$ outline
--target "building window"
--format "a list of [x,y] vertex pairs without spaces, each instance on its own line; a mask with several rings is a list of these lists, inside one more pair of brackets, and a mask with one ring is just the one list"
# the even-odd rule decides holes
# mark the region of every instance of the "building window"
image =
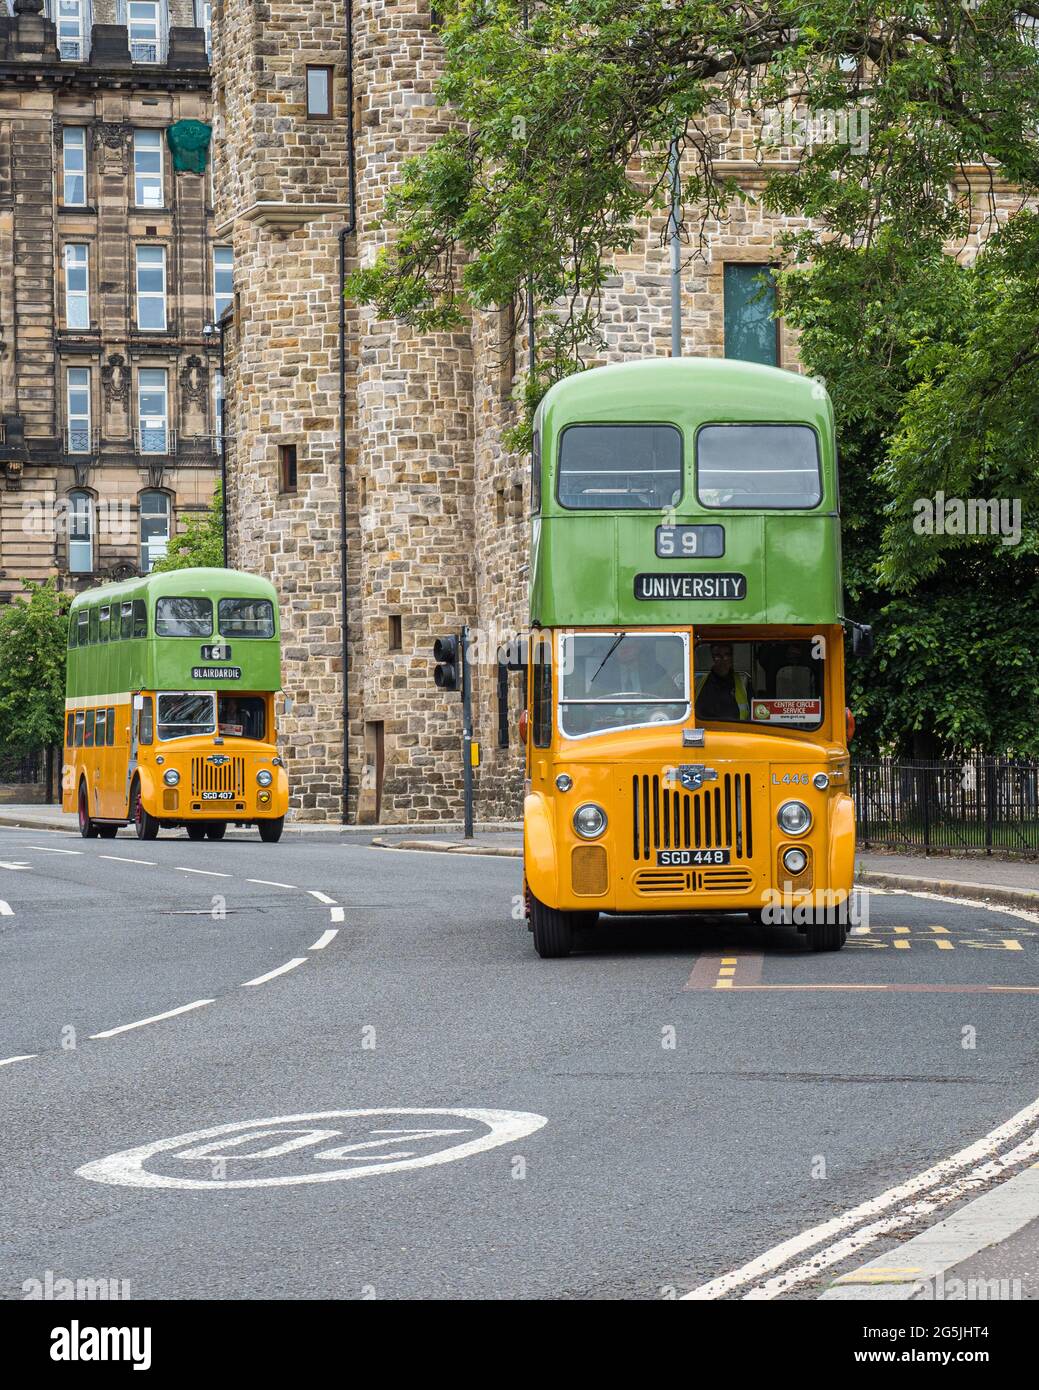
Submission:
[[137,207],[160,208],[164,205],[162,132],[157,130],[135,130],[134,135],[134,202]]
[[306,70],[306,104],[307,116],[314,119],[331,119],[332,114],[333,75],[334,69],[328,66],[308,66]]
[[297,445],[281,445],[279,449],[279,464],[280,492],[285,493],[297,493]]
[[70,454],[85,454],[91,452],[91,368],[77,367],[67,370],[67,423],[66,452]]
[[167,328],[166,298],[166,248],[159,246],[137,246],[136,251],[137,314],[137,325],[140,330],[163,331]]
[[127,20],[131,60],[136,63],[161,63],[163,59],[162,7],[161,0],[127,0]]
[[93,572],[93,543],[94,529],[93,500],[90,494],[84,491],[75,491],[69,494],[68,503],[68,566],[71,573],[88,574]]
[[81,127],[64,127],[62,134],[63,164],[63,202],[65,206],[85,206],[87,201],[86,186],[86,129]]
[[56,11],[57,36],[59,55],[62,60],[79,62],[86,61],[89,55],[89,37],[90,29],[88,0],[57,0]]
[[724,267],[724,340],[726,357],[773,366],[779,366],[778,336],[780,326],[773,316],[776,306],[775,283],[771,267],[761,264],[726,263]]
[[231,247],[215,247],[214,252],[214,297],[215,319],[219,320],[233,300],[233,252]]
[[388,616],[388,649],[392,652],[399,652],[403,650],[402,615],[394,614]]
[[212,59],[212,5],[211,0],[195,0],[195,13],[196,27],[204,29],[207,56]]
[[66,308],[66,326],[70,329],[89,329],[90,323],[88,247],[84,244],[68,244],[64,249]]
[[167,454],[169,449],[167,369],[141,368],[138,375],[139,431],[139,451],[143,454]]
[[140,535],[141,539],[140,566],[142,574],[150,572],[155,562],[166,555],[170,538],[171,524],[171,513],[170,498],[165,492],[149,491],[140,494]]

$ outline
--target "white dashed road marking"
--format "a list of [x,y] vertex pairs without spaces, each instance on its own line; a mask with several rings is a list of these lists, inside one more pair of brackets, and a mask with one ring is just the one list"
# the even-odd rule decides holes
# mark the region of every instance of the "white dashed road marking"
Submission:
[[25,847],[36,851],[67,855],[82,855],[84,851],[71,851],[63,849],[33,845],[26,845]]
[[232,877],[229,873],[213,871],[208,871],[180,866],[174,866],[177,871],[189,873],[204,876],[212,876],[226,878]]
[[312,951],[324,949],[338,934],[337,929],[328,929],[322,935],[309,949]]
[[261,976],[244,983],[242,987],[258,986],[274,978],[294,969],[305,962],[305,958],[294,958],[288,962]]
[[297,886],[279,882],[253,879],[249,878],[244,881],[262,886],[272,886],[297,891]]
[[339,906],[335,906],[331,908],[330,917],[331,921],[336,922],[343,922],[345,919],[345,909]]
[[26,1054],[11,1057],[4,1059],[0,1059],[0,1067],[10,1065],[25,1060],[29,1060],[35,1058],[39,1054]]
[[91,1035],[91,1040],[97,1040],[106,1039],[122,1033],[171,1018],[216,1002],[212,999],[203,999],[153,1016]]
[[311,896],[312,896],[320,902],[326,904],[334,905],[335,901],[334,899],[317,890],[307,890]]
[[108,861],[150,866],[157,866],[157,861],[148,861],[122,856],[99,855],[98,858]]
[[13,916],[14,914],[13,910],[6,901],[0,900],[0,916]]
[[18,862],[0,861],[0,868],[12,870],[23,870],[28,869],[32,866],[24,862]]

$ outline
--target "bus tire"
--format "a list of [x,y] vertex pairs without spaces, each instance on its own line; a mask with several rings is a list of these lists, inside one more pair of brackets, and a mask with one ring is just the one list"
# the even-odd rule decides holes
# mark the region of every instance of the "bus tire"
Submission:
[[78,820],[81,837],[86,838],[96,838],[99,832],[99,828],[89,815],[89,803],[86,782],[80,781],[78,797]]
[[266,843],[276,843],[281,839],[284,823],[284,816],[274,819],[257,822],[261,840]]
[[848,929],[846,924],[838,922],[820,922],[813,924],[807,924],[806,929],[807,940],[811,951],[834,951],[839,950],[845,945]]
[[119,829],[118,825],[102,825],[97,827],[97,832],[100,837],[106,839],[112,839],[116,837]]
[[141,796],[141,785],[139,779],[135,779],[131,792],[131,816],[138,840],[152,840],[156,838],[159,830],[159,821],[144,808]]
[[535,949],[541,959],[563,958],[571,953],[573,941],[573,924],[571,914],[546,906],[532,895],[532,927]]
[[208,839],[212,841],[219,841],[223,839],[226,832],[227,827],[225,822],[207,822],[205,829],[205,833]]
[[186,827],[187,833],[189,840],[197,842],[205,839],[206,833],[206,826],[202,823],[189,823]]

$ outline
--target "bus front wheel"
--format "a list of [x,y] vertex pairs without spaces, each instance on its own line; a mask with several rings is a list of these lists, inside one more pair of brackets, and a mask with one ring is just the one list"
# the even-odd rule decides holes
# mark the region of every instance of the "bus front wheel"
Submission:
[[78,819],[80,835],[84,838],[96,838],[100,829],[91,818],[89,812],[88,794],[86,784],[82,781],[79,788],[78,803]]
[[532,927],[535,949],[542,959],[554,959],[568,956],[572,949],[575,914],[568,913],[546,906],[531,894]]
[[844,946],[847,939],[848,929],[846,924],[838,922],[823,922],[808,924],[805,929],[809,947],[813,951],[834,951],[839,950]]
[[281,838],[284,822],[284,816],[275,819],[257,822],[261,840],[266,843],[275,843]]
[[152,840],[157,837],[159,826],[158,820],[149,813],[143,805],[141,794],[141,786],[139,781],[135,780],[131,793],[131,805],[132,817],[137,837],[142,840]]

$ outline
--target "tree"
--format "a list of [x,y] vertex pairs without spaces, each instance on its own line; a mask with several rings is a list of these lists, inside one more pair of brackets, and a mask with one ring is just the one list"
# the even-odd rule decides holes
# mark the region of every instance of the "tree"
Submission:
[[172,539],[166,555],[152,566],[152,572],[162,572],[194,567],[207,567],[222,568],[225,563],[223,543],[223,503],[222,486],[217,483],[209,510],[202,516],[193,516],[188,518],[185,531]]
[[[871,248],[824,247],[811,266],[781,276],[782,311],[801,332],[800,355],[807,371],[825,377],[835,408],[841,454],[842,516],[845,585],[851,614],[875,624],[878,650],[869,664],[849,664],[849,693],[860,723],[859,746],[927,755],[970,749],[1039,757],[1039,567],[1036,507],[1039,502],[1039,368],[1034,357],[1039,343],[1039,258],[1028,249],[1039,240],[1039,219],[1023,212],[968,266],[934,248],[927,256],[886,233]],[[932,524],[941,495],[949,499],[997,502],[1000,530],[980,534]]]
[[24,580],[25,598],[15,600],[0,610],[0,715],[6,748],[23,756],[63,743],[66,655],[70,595],[58,591],[52,579],[40,585]]
[[737,112],[776,113],[788,103],[809,118],[839,121],[849,110],[869,116],[864,137],[809,142],[795,171],[769,171],[762,198],[767,207],[817,219],[795,247],[802,259],[832,237],[848,245],[869,245],[882,228],[909,245],[938,246],[969,227],[972,182],[960,177],[968,164],[986,168],[1030,191],[1039,184],[1039,52],[1034,41],[1038,0],[650,0],[447,0],[441,11],[446,70],[438,94],[457,114],[457,123],[405,168],[385,207],[397,236],[372,265],[351,277],[350,293],[423,331],[457,327],[470,307],[486,309],[519,302],[528,283],[539,307],[537,376],[527,391],[530,406],[550,381],[585,364],[599,346],[599,306],[614,255],[632,247],[637,225],[669,204],[668,153],[673,140],[683,157],[683,233],[692,250],[696,224],[722,215],[741,189],[716,165],[719,145]]

